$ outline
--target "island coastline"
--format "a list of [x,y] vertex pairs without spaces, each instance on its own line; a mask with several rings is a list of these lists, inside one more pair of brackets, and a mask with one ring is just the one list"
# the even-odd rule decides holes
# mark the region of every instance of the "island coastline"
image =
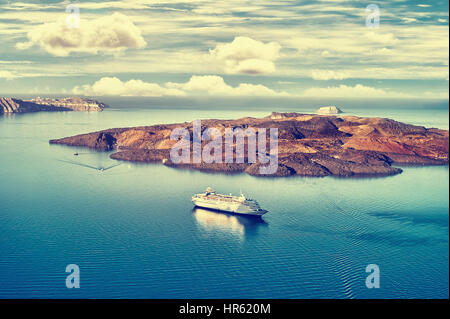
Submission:
[[[233,128],[244,128],[251,127],[266,128],[277,127],[279,131],[279,155],[277,172],[269,176],[308,176],[369,177],[395,175],[403,171],[393,165],[448,165],[448,131],[439,129],[411,125],[384,118],[367,118],[348,115],[344,116],[291,113],[275,113],[263,118],[253,118],[247,117],[235,120],[220,120],[212,119],[203,121],[204,127]],[[123,161],[147,163],[162,163],[166,166],[212,172],[233,173],[243,172],[257,176],[266,176],[259,172],[260,163],[247,163],[247,157],[244,163],[175,163],[170,160],[170,149],[177,142],[170,139],[170,132],[178,126],[192,131],[192,123],[180,123],[126,128],[116,128],[58,139],[49,140],[49,144],[61,144],[70,146],[85,147],[100,151],[115,151],[109,158]]]

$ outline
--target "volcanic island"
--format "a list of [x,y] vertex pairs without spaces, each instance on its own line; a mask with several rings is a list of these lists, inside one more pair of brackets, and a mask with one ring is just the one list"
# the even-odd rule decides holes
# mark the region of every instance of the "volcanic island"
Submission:
[[[186,168],[212,172],[231,173],[246,173],[257,176],[338,176],[342,177],[371,176],[382,176],[398,174],[403,171],[395,165],[448,165],[449,131],[435,128],[428,128],[402,123],[391,119],[347,116],[273,112],[270,116],[259,118],[247,117],[231,120],[210,119],[201,121],[202,134],[206,128],[216,128],[223,134],[229,129],[254,130],[276,128],[278,132],[277,170],[269,175],[261,173],[260,167],[266,163],[248,161],[248,138],[244,139],[244,157],[238,162],[236,152],[232,153],[235,160],[231,163],[224,160],[212,163],[190,161],[178,163],[171,160],[170,151],[180,139],[170,139],[173,129],[184,129],[190,133],[185,142],[190,144],[191,160],[195,155],[191,142],[194,130],[193,122],[125,128],[115,128],[63,138],[50,140],[48,143],[90,148],[100,151],[116,151],[109,156],[113,159],[133,162],[158,163],[177,168]],[[201,140],[202,150],[209,141]],[[268,146],[270,134],[266,136]],[[236,150],[236,139],[232,150]]]

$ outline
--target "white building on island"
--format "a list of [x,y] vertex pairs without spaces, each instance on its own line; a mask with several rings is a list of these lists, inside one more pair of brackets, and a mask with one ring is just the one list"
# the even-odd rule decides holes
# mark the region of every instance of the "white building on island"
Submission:
[[335,106],[323,106],[325,107],[321,107],[315,112],[318,114],[325,115],[338,114],[343,112],[338,108]]

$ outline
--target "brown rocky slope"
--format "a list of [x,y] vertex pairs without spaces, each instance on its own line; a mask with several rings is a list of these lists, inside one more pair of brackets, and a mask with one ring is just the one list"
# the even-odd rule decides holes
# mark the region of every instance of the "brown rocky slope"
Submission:
[[[293,113],[273,113],[266,118],[245,118],[234,120],[202,120],[202,130],[209,127],[216,127],[223,133],[226,128],[278,128],[279,135],[278,148],[278,170],[271,176],[288,176],[292,175],[313,176],[374,176],[399,174],[402,170],[391,165],[396,164],[433,165],[448,164],[449,131],[411,125],[384,118],[365,118],[353,116],[330,116]],[[260,163],[244,163],[176,164],[170,160],[170,149],[177,141],[169,139],[173,128],[182,127],[188,129],[192,137],[193,123],[183,123],[129,128],[118,128],[58,139],[50,140],[50,144],[61,144],[73,146],[82,146],[104,151],[111,150],[119,150],[110,157],[119,160],[141,162],[163,162],[167,165],[175,167],[224,172],[245,172],[252,175],[260,175],[259,169]],[[245,145],[245,155],[247,155],[247,145]]]

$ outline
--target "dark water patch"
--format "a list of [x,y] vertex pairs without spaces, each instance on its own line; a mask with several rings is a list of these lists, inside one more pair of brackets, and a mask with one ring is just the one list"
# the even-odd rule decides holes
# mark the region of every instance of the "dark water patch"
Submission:
[[418,225],[432,225],[444,228],[448,231],[449,227],[449,214],[442,214],[447,210],[438,208],[434,209],[432,208],[425,212],[404,211],[396,212],[369,212],[368,215],[373,216],[378,218],[387,219],[404,223],[412,223]]
[[448,243],[448,237],[439,238],[427,237],[422,237],[399,233],[395,231],[377,231],[379,232],[374,232],[358,234],[348,234],[346,235],[349,239],[354,240],[361,240],[371,242],[378,244],[386,244],[390,246],[403,247],[426,246],[430,246],[444,243]]

